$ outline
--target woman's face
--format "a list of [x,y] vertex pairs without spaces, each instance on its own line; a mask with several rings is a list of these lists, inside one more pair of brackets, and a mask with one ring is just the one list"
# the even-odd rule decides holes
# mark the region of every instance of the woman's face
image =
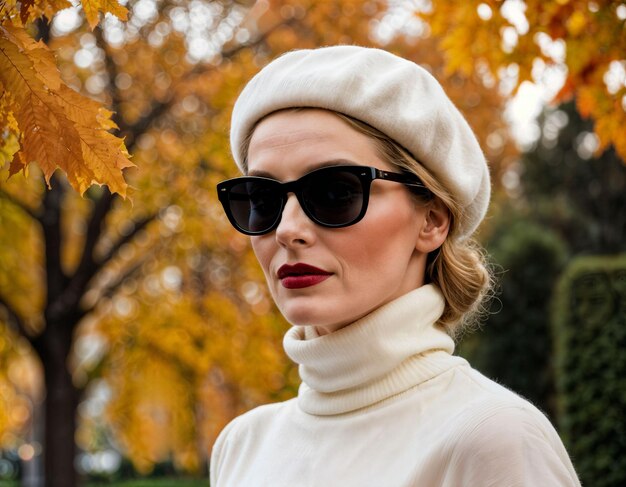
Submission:
[[[320,334],[330,333],[360,318],[384,304],[422,285],[424,278],[427,253],[419,245],[420,232],[427,223],[429,210],[417,204],[405,185],[376,179],[372,184],[367,213],[361,221],[349,227],[335,229],[318,226],[305,215],[293,193],[289,195],[280,223],[276,230],[266,235],[251,237],[254,251],[263,269],[272,295],[280,310],[289,322],[295,325],[314,325]],[[250,141],[248,156],[249,175],[261,175],[284,182],[294,180],[315,169],[325,166],[342,164],[372,166],[385,170],[398,170],[380,158],[370,138],[355,130],[331,112],[315,109],[276,112],[262,121],[255,130]],[[308,276],[303,276],[302,268],[286,275],[284,265],[290,266],[304,264],[317,268]]]

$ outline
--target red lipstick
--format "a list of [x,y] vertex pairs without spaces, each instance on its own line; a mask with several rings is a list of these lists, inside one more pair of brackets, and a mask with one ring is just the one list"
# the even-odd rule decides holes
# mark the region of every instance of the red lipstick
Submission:
[[288,289],[298,289],[313,286],[322,282],[332,275],[332,273],[326,271],[307,264],[297,263],[298,264],[291,265],[285,264],[279,268],[277,274],[283,286]]

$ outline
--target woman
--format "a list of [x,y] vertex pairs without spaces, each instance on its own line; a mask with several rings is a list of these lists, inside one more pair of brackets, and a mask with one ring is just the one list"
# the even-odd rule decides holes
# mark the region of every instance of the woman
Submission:
[[473,370],[465,360],[453,355],[453,337],[477,310],[490,285],[490,276],[471,236],[487,211],[490,189],[488,166],[472,131],[433,77],[417,65],[380,50],[350,45],[289,52],[263,68],[244,89],[233,110],[231,144],[235,160],[245,176],[218,184],[218,195],[233,226],[250,237],[276,305],[293,327],[285,334],[284,345],[287,355],[298,364],[302,382],[297,399],[259,407],[235,419],[223,430],[212,451],[211,487],[236,486],[473,486],[580,486],[560,438],[543,414],[528,402]]

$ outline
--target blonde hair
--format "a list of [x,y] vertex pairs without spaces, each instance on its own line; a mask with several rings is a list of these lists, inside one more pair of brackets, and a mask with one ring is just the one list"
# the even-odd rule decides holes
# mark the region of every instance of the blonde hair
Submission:
[[[459,239],[456,223],[461,217],[462,209],[447,189],[421,164],[404,148],[388,136],[366,123],[344,114],[331,111],[352,128],[372,139],[383,160],[406,172],[416,174],[433,195],[447,207],[450,213],[450,227],[448,235],[441,247],[428,255],[425,279],[427,283],[433,283],[439,287],[444,297],[445,303],[444,311],[439,322],[454,339],[459,338],[463,332],[477,325],[486,309],[484,305],[491,293],[493,286],[492,273],[488,264],[485,250],[472,238]],[[259,120],[242,143],[243,165],[247,173],[247,157],[250,140]],[[415,198],[422,204],[431,204],[434,199],[415,194]],[[299,111],[307,108],[293,107],[284,111]]]

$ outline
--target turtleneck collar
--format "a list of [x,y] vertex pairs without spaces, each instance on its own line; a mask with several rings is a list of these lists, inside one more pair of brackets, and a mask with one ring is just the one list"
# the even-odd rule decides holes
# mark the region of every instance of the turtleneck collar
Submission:
[[436,285],[428,284],[412,291],[381,307],[359,320],[331,334],[318,336],[313,327],[293,326],[284,337],[284,347],[288,356],[299,365],[299,371],[302,381],[298,396],[299,407],[306,413],[320,415],[342,414],[369,406],[407,390],[458,364],[458,357],[450,357],[454,350],[454,341],[445,331],[435,324],[444,311],[444,298]]

